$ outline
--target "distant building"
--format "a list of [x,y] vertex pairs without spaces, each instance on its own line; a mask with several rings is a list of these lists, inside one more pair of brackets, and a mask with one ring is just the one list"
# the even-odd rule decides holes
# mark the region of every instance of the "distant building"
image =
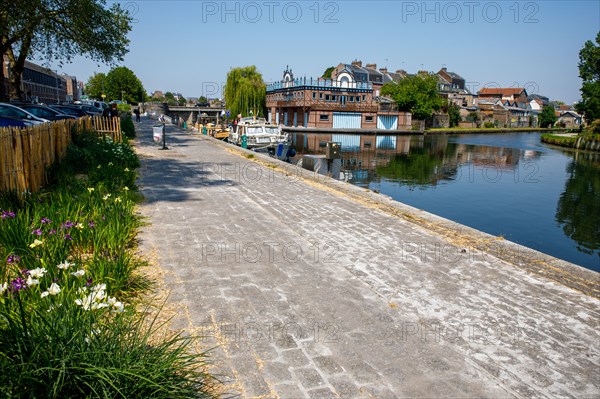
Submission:
[[456,73],[447,71],[447,68],[443,67],[437,72],[438,82],[438,92],[443,98],[450,101],[460,107],[472,107],[475,101],[475,96],[465,87],[465,79]]
[[152,93],[151,97],[157,99],[164,98],[164,93],[162,91],[158,90]]
[[[72,97],[76,92],[73,88],[77,86],[77,82],[76,78],[68,75],[61,76],[52,70],[25,60],[24,69],[21,78],[21,88],[24,96],[23,100],[50,104],[55,103],[63,103],[68,101],[68,86],[71,85]],[[8,81],[11,71],[8,66],[7,57],[5,57],[3,64],[6,88],[8,88]]]
[[409,130],[411,126],[411,114],[398,111],[394,101],[379,96],[383,83],[400,78],[400,74],[391,75],[386,69],[377,70],[375,63],[364,67],[360,61],[356,61],[351,64],[339,64],[332,73],[332,79],[295,78],[291,69],[286,68],[281,81],[268,85],[266,92],[266,104],[268,111],[268,118],[272,123],[297,127],[402,130]]
[[482,88],[478,94],[478,99],[486,101],[505,100],[509,100],[512,102],[522,103],[525,104],[527,100],[527,91],[523,88]]

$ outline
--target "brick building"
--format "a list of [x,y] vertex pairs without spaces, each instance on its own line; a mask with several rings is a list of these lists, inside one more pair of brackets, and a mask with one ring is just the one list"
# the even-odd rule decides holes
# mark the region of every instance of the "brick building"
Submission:
[[266,101],[269,121],[286,126],[317,128],[376,129],[389,130],[411,130],[411,114],[398,111],[394,102],[379,95],[381,85],[395,78],[384,69],[378,71],[373,63],[363,68],[359,60],[349,64],[339,64],[332,73],[332,79],[294,78],[292,70],[288,68],[284,71],[282,80],[267,86]]

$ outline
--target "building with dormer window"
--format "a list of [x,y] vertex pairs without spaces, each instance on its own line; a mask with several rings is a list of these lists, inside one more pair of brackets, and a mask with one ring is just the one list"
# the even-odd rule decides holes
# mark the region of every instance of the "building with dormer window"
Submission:
[[284,71],[282,80],[268,85],[266,95],[266,102],[269,122],[285,126],[330,129],[331,128],[354,129],[411,130],[411,113],[399,112],[394,102],[379,96],[379,90],[384,83],[392,79],[391,75],[376,69],[376,65],[371,64],[363,68],[359,60],[350,64],[339,64],[332,73],[332,79],[295,78],[293,72],[289,67]]

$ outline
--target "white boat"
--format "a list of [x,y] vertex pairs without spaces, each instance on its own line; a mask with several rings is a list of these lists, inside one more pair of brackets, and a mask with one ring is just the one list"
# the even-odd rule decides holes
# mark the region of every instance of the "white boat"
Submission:
[[246,117],[241,119],[238,124],[231,127],[229,131],[228,141],[242,147],[243,136],[246,136],[246,145],[248,149],[270,148],[274,148],[281,144],[288,144],[288,135],[283,133],[279,126],[269,123],[263,118]]

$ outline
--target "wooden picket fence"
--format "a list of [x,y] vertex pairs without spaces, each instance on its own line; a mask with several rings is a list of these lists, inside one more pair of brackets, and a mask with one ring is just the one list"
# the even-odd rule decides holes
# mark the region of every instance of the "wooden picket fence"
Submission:
[[114,141],[122,142],[122,136],[119,118],[86,117],[75,120],[66,120],[23,128],[0,128],[0,191],[14,191],[18,193],[39,191],[47,182],[47,168],[64,157],[73,135],[86,130],[94,130],[105,139],[109,138]]

